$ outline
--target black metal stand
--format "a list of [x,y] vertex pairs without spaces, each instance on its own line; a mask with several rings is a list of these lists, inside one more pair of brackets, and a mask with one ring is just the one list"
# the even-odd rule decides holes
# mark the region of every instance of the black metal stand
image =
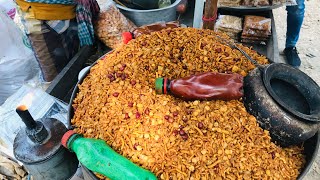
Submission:
[[49,87],[47,88],[46,92],[55,97],[67,103],[69,102],[72,92],[78,80],[78,75],[82,68],[84,68],[85,64],[89,58],[94,52],[93,51],[93,47],[91,46],[83,46],[79,51],[70,61],[66,66],[57,76],[51,83]]

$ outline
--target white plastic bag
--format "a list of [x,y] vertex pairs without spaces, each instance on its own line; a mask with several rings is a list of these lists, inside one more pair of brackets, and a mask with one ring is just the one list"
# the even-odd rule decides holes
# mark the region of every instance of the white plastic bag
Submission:
[[286,0],[286,6],[293,6],[297,5],[297,4],[296,0]]
[[239,39],[238,38],[238,34],[242,31],[242,18],[234,16],[226,15],[219,15],[219,17],[215,24],[214,30],[217,32],[225,33],[231,38],[235,40]]
[[158,5],[159,8],[163,8],[167,7],[171,5],[171,0],[159,0]]
[[99,18],[95,26],[96,32],[97,35],[102,42],[109,47],[113,49],[114,49],[122,45],[123,43],[122,37],[122,33],[125,32],[132,31],[132,30],[137,27],[119,11],[115,4],[112,0],[97,0],[98,3],[100,7],[100,11]]
[[7,14],[0,10],[0,73],[0,105],[12,94],[16,91],[25,83],[30,80],[39,75],[39,67],[34,55],[33,51],[27,47],[27,38],[7,15]]
[[14,4],[13,0],[0,0],[0,10],[2,7],[2,11],[3,9],[11,19],[14,19],[16,13],[15,2]]

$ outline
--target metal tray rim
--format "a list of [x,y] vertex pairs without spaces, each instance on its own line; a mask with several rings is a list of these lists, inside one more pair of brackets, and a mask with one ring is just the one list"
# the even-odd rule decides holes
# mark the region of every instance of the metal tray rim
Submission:
[[[78,85],[81,84],[86,77],[90,72],[90,70],[93,66],[97,64],[99,60],[101,60],[107,55],[113,52],[114,51],[111,51],[102,56],[95,62],[91,65],[79,80],[73,90],[68,107],[68,112],[67,116],[68,120],[68,129],[73,129],[72,125],[71,124],[71,119],[73,118],[74,112],[72,105],[73,101],[75,98],[79,90]],[[299,180],[303,180],[303,179],[307,174],[310,170],[317,156],[317,152],[319,152],[320,140],[320,129],[316,134],[306,141],[315,141],[315,144],[314,149],[312,155],[309,155],[306,160],[308,160],[308,164],[306,164],[303,168],[302,172],[299,175],[297,179]],[[88,173],[89,173],[92,180],[98,180],[94,174],[94,173],[89,170],[88,169]],[[306,156],[309,152],[304,152]]]

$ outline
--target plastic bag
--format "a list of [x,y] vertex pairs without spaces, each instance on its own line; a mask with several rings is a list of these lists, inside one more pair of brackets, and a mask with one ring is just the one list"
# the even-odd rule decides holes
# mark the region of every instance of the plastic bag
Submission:
[[293,6],[297,5],[297,4],[296,0],[286,0],[286,6]]
[[266,6],[270,5],[269,2],[269,0],[244,0],[242,5],[247,6]]
[[4,156],[1,152],[0,154],[0,178],[1,180],[14,179],[16,180],[27,179],[26,177],[27,173],[23,167],[21,166],[16,162],[7,156]]
[[272,0],[271,3],[272,1],[272,5],[276,5],[285,4],[287,0]]
[[229,29],[236,32],[241,32],[242,30],[242,18],[234,16],[226,15],[219,15],[219,17],[216,23],[215,24],[215,28],[220,28]]
[[40,72],[39,67],[33,52],[27,45],[28,41],[26,37],[8,16],[4,12],[0,11],[0,40],[0,85],[0,105],[12,94],[16,91],[25,83],[35,77],[38,77]]
[[143,26],[136,28],[132,33],[134,37],[135,38],[136,38],[141,35],[146,34],[150,34],[151,32],[160,31],[163,29],[172,28],[176,28],[180,27],[180,26],[179,22],[175,21],[166,23],[167,22],[162,21],[160,22],[159,22]]
[[162,8],[167,7],[171,5],[171,0],[159,0],[158,5],[159,8]]
[[236,40],[238,39],[238,35],[242,30],[242,18],[234,16],[226,15],[219,15],[219,17],[216,23],[215,24],[215,28],[214,28],[216,32],[220,32],[225,33],[231,38]]
[[249,16],[245,16],[244,25],[243,31],[241,37],[241,42],[248,43],[259,44],[263,44],[265,45],[268,40],[270,35],[271,35],[271,20],[272,19],[259,16],[253,16],[247,15]]
[[241,5],[241,0],[219,0],[218,3],[218,7],[236,7]]
[[117,8],[115,4],[112,0],[97,0],[98,3],[100,7],[100,11],[99,18],[96,24],[96,33],[99,38],[104,44],[113,49],[117,48],[118,47],[122,44],[122,33],[128,31],[132,31],[136,26],[122,14],[120,12]]
[[14,4],[13,0],[0,0],[0,8],[2,8],[7,14],[11,19],[14,19],[16,12],[15,4]]
[[267,38],[271,35],[270,33],[266,31],[262,31],[250,29],[244,29],[242,35],[243,36],[258,37],[263,37]]
[[246,39],[242,39],[241,41],[242,43],[255,44],[263,45],[267,45],[267,41],[263,40],[256,40]]
[[257,30],[265,32],[271,33],[271,20],[270,18],[266,18],[261,16],[245,16],[244,25],[244,29],[248,29]]

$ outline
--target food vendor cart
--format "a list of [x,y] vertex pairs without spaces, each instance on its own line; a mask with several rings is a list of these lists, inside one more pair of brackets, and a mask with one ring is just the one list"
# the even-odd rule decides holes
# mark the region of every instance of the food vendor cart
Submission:
[[[84,47],[78,54],[77,56],[73,58],[63,71],[60,73],[47,90],[48,93],[56,97],[65,101],[65,102],[69,102],[72,92],[78,80],[78,74],[81,69],[87,65],[91,65],[86,63],[88,58],[95,53],[94,48],[92,47]],[[253,45],[253,49],[254,49],[259,53],[266,56],[271,62],[277,62],[279,53],[277,39],[277,35],[275,29],[275,25],[272,12],[272,8],[276,7],[271,7],[269,8],[260,8],[262,9],[254,8],[249,9],[233,8],[221,8],[217,11],[222,14],[239,16],[246,15],[258,15],[266,17],[271,18],[272,22],[271,23],[272,36],[268,41],[266,45]],[[301,179],[309,170],[312,163],[316,156],[315,152],[319,151],[318,150],[318,146],[314,146],[314,144],[318,144],[319,138],[319,132],[315,136],[305,142],[305,147],[307,152],[305,152],[308,164],[305,169],[300,176]],[[193,17],[193,12],[194,7],[190,5],[188,13],[180,17],[181,21],[188,26],[192,26],[192,19],[189,17]],[[88,170],[89,175],[93,178],[92,174]],[[107,48],[103,53],[108,52]],[[96,56],[94,58],[98,59]]]

